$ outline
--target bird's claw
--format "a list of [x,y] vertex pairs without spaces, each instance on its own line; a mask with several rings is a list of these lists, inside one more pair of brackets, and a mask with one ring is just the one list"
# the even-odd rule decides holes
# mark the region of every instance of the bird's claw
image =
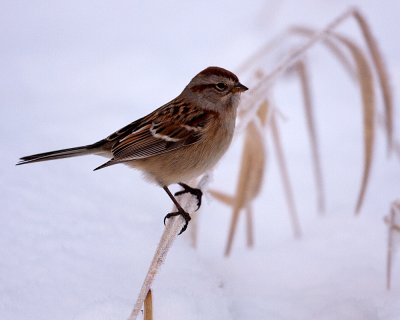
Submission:
[[177,192],[173,195],[178,196],[187,193],[189,193],[193,195],[197,198],[197,207],[196,211],[198,211],[201,206],[202,201],[202,197],[203,193],[201,190],[202,189],[194,188],[193,188],[184,183],[179,183],[179,185],[184,189],[182,190]]
[[178,235],[182,234],[187,228],[190,220],[191,220],[191,218],[189,214],[185,211],[179,212],[181,211],[176,211],[178,212],[172,212],[167,214],[164,218],[164,226],[166,223],[166,219],[168,219],[172,217],[180,215],[184,218],[185,222],[185,223]]

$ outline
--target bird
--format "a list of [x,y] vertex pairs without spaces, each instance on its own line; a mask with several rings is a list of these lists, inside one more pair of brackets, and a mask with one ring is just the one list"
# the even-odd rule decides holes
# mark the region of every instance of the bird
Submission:
[[[249,89],[239,82],[239,78],[232,72],[220,67],[212,66],[203,70],[193,77],[189,83],[177,97],[145,116],[132,122],[103,139],[92,144],[42,153],[21,157],[17,165],[27,164],[45,161],[87,155],[97,155],[107,157],[108,161],[94,169],[94,171],[121,163],[143,172],[148,179],[163,188],[176,207],[177,211],[169,213],[164,217],[164,225],[167,218],[180,215],[184,218],[185,222],[179,235],[186,230],[191,217],[181,206],[175,197],[184,193],[190,193],[197,197],[199,209],[201,204],[202,190],[188,186],[185,182],[196,177],[213,168],[226,151],[231,143],[235,126],[237,110],[242,92]],[[173,195],[168,188],[172,184],[178,184],[184,189]]]

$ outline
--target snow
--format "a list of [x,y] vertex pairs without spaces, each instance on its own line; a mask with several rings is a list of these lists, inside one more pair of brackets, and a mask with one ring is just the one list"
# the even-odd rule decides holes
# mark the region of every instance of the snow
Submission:
[[[396,37],[400,5],[392,1],[254,1],[248,4],[242,1],[160,2],[52,1],[35,0],[4,2],[0,11],[0,38],[2,45],[0,68],[1,119],[0,136],[3,153],[1,158],[0,271],[0,320],[37,319],[113,320],[128,318],[163,229],[162,219],[172,205],[163,190],[143,180],[141,174],[122,166],[92,172],[104,159],[93,157],[83,157],[19,167],[14,166],[20,156],[94,142],[176,96],[194,74],[209,65],[218,65],[233,70],[251,53],[288,26],[298,22],[322,28],[350,5],[358,5],[365,14],[385,56],[395,93],[400,89],[400,44]],[[285,118],[280,123],[303,233],[302,240],[293,239],[274,155],[269,153],[263,192],[255,202],[255,247],[250,250],[245,246],[244,224],[240,222],[231,257],[224,259],[223,254],[231,211],[227,207],[207,197],[199,217],[199,241],[197,250],[190,248],[188,232],[176,240],[153,287],[155,319],[400,319],[400,257],[395,257],[392,291],[385,290],[385,268],[387,229],[383,221],[391,202],[400,197],[400,174],[398,158],[387,159],[382,131],[377,136],[377,146],[369,188],[361,215],[356,217],[353,212],[360,181],[362,157],[360,100],[358,89],[325,50],[316,47],[310,54],[311,70],[328,199],[326,215],[322,217],[316,212],[313,180],[298,84],[291,78],[282,78],[276,89],[276,101]],[[234,193],[242,141],[237,139],[214,173],[213,188]],[[360,40],[360,33],[353,22],[347,22],[339,29]]]

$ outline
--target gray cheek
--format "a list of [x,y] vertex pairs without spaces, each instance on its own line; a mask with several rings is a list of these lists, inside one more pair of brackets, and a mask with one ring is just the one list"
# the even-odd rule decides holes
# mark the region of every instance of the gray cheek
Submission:
[[230,102],[232,106],[232,107],[237,108],[239,104],[240,98],[240,93],[236,93],[234,94],[230,97],[231,101]]

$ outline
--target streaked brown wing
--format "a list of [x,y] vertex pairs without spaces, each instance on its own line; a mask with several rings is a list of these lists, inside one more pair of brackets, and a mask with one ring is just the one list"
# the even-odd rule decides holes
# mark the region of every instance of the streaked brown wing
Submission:
[[179,127],[173,124],[168,124],[168,131],[173,127],[174,138],[169,137],[167,132],[158,129],[155,123],[142,128],[138,132],[134,132],[118,142],[113,146],[112,151],[115,161],[121,161],[137,159],[141,159],[163,153],[176,149],[184,145],[188,145],[197,141],[202,137],[197,132],[193,132],[181,127]]
[[141,159],[171,151],[197,142],[202,139],[204,128],[208,122],[215,114],[203,110],[199,108],[193,109],[188,109],[184,103],[176,104],[171,103],[142,119],[140,124],[135,125],[136,130],[128,134],[125,131],[117,140],[112,148],[113,157],[112,161],[120,162],[137,159]]

